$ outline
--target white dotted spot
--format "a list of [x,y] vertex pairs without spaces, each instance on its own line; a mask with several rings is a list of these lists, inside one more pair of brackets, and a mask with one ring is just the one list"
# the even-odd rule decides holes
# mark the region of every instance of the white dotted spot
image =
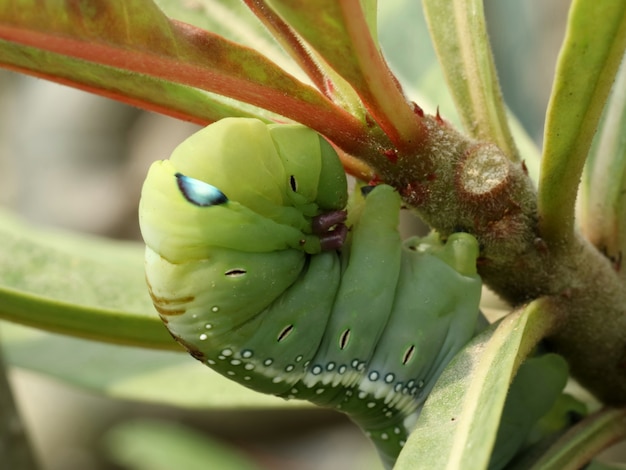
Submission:
[[285,369],[286,372],[290,372],[294,370],[295,366],[291,364],[290,364],[286,366]]
[[387,433],[382,433],[381,435],[381,439],[384,440],[388,440],[389,437]]
[[418,385],[419,388],[423,388],[425,384],[423,380],[420,380],[417,385]]
[[206,324],[205,325],[205,329],[209,330],[213,328],[213,325],[209,323],[208,323]]
[[401,432],[401,431],[399,427],[395,427],[394,429],[394,433],[396,434],[400,434]]
[[236,366],[241,364],[242,362],[241,360],[237,359],[232,359],[230,362],[231,365],[235,365]]
[[283,378],[279,376],[272,378],[272,383],[281,383],[283,380]]
[[412,379],[408,381],[406,385],[407,388],[412,388],[415,384],[415,380]]
[[402,448],[405,444],[405,442],[406,441],[403,440],[399,441],[400,448],[401,446]]
[[375,371],[372,371],[368,376],[368,377],[370,381],[374,381],[378,380],[379,376],[379,373]]
[[200,340],[203,341],[207,339],[209,337],[205,334],[201,334],[199,337]]
[[360,362],[358,365],[357,370],[359,371],[363,371],[365,368],[365,362]]
[[249,376],[244,376],[244,380],[246,381],[250,381],[251,379],[251,377]]
[[324,393],[325,391],[325,389],[321,388],[319,389],[318,389],[314,392],[319,395]]
[[192,317],[192,319],[196,319],[197,318],[197,314],[193,314]]
[[233,371],[227,371],[227,375],[231,376],[235,376],[237,374]]
[[255,367],[255,365],[250,363],[248,363],[244,365],[244,369],[249,370],[253,370]]
[[389,411],[385,413],[385,417],[390,418],[394,415],[393,414],[391,411]]
[[211,311],[215,313],[219,311],[220,310],[218,306],[213,306],[211,309]]
[[331,362],[327,364],[326,369],[327,371],[331,371],[334,370],[335,366],[335,363],[333,362]]
[[356,369],[358,367],[359,363],[358,359],[354,359],[351,363],[351,366]]
[[211,365],[215,365],[216,363],[217,362],[211,359],[209,359],[208,358],[207,363]]
[[370,409],[375,407],[376,405],[376,403],[374,402],[368,402],[367,405],[368,409],[369,407]]
[[320,375],[323,370],[321,366],[317,365],[312,368],[311,373],[314,375]]
[[388,383],[392,383],[394,381],[395,377],[393,373],[390,373],[385,376],[385,382]]
[[218,359],[220,360],[224,360],[226,359],[225,356],[221,355],[218,355]]
[[302,355],[298,355],[295,359],[296,362],[300,362],[303,358],[303,356]]
[[241,352],[241,356],[244,358],[251,358],[253,356],[253,352],[250,350],[244,350]]
[[365,399],[367,397],[367,393],[363,391],[360,391],[358,394],[358,398],[361,399]]
[[231,349],[225,348],[227,349],[222,350],[221,354],[228,357],[229,355],[230,357],[233,353],[233,351]]
[[339,365],[338,372],[339,374],[343,374],[345,373],[347,369],[346,365],[341,365],[340,367]]
[[267,359],[262,363],[266,366],[270,366],[273,362],[273,359],[269,358]]
[[293,394],[297,394],[298,392],[299,391],[295,388],[293,388],[289,391]]
[[403,384],[402,382],[398,382],[394,387],[394,391],[396,392],[400,392],[402,390]]

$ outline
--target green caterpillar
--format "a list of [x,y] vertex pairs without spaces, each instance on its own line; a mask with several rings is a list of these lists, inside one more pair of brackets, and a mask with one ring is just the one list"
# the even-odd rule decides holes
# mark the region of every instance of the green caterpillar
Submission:
[[401,203],[399,195],[388,185],[369,187],[353,195],[346,221],[347,188],[345,175],[334,149],[313,130],[293,125],[267,125],[255,119],[228,118],[206,127],[181,144],[167,161],[154,162],[144,185],[140,207],[140,224],[146,244],[146,272],[153,303],[170,332],[194,357],[220,373],[252,389],[290,399],[299,398],[346,412],[374,441],[387,465],[394,462],[428,393],[445,366],[473,335],[478,317],[481,282],[474,269],[479,247],[471,234],[452,234],[444,245],[436,235],[402,241],[397,229]]

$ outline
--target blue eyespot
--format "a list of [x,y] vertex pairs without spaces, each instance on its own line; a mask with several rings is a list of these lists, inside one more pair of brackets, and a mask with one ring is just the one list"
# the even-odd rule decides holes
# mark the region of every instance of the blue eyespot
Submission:
[[371,185],[361,186],[360,190],[363,197],[367,197],[376,187],[377,186]]
[[186,199],[193,204],[201,207],[205,207],[223,204],[228,201],[226,195],[217,188],[203,181],[187,176],[180,173],[176,173],[177,183],[181,192]]

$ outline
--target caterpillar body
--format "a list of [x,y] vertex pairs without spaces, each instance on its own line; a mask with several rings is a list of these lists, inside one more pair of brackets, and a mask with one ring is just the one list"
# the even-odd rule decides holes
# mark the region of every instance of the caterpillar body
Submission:
[[206,127],[179,146],[168,161],[154,162],[144,185],[140,207],[140,223],[146,247],[146,274],[154,305],[171,334],[197,359],[222,374],[250,388],[289,399],[298,398],[346,412],[374,441],[384,461],[391,466],[401,449],[427,395],[445,366],[475,333],[481,284],[475,265],[479,246],[471,234],[455,233],[443,243],[436,234],[402,241],[397,229],[401,200],[390,186],[380,185],[353,195],[346,217],[347,192],[345,174],[336,153],[322,137],[304,126],[268,125],[254,119],[228,118]]

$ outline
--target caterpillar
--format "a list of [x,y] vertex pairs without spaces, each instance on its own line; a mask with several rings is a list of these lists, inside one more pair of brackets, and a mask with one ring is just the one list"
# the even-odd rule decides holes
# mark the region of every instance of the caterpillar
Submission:
[[169,160],[154,162],[143,186],[139,212],[141,229],[146,245],[146,276],[154,306],[173,337],[195,357],[216,371],[252,389],[288,399],[303,399],[347,413],[373,440],[387,465],[392,465],[406,439],[424,401],[444,367],[475,333],[482,282],[476,272],[477,240],[467,233],[454,233],[443,243],[436,234],[402,240],[397,229],[401,204],[399,194],[386,184],[355,191],[348,205],[346,177],[336,152],[320,135],[301,125],[266,124],[256,119],[227,118],[203,128],[175,149]]

